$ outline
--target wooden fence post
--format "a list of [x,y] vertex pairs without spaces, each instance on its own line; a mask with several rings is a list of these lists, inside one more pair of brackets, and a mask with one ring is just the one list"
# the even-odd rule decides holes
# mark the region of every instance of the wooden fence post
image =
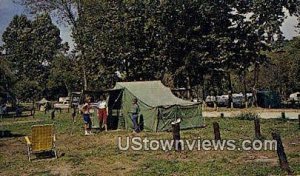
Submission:
[[280,135],[281,134],[276,133],[272,133],[272,135],[273,139],[277,141],[277,153],[279,158],[280,166],[283,170],[287,171],[288,175],[292,175],[293,172],[292,171],[289,166],[288,162],[284,149]]
[[51,119],[54,120],[55,116],[55,110],[56,109],[52,110],[51,115]]
[[217,109],[217,103],[215,102],[213,102],[214,110],[215,112]]
[[220,130],[219,125],[217,122],[214,122],[213,125],[214,132],[215,140],[221,140]]
[[224,118],[224,113],[221,113],[220,117],[223,118]]
[[282,112],[281,115],[282,119],[285,119],[286,118],[285,113],[286,112]]
[[75,121],[76,113],[76,109],[77,108],[73,107],[72,119],[74,123]]
[[300,130],[300,115],[299,113],[298,118],[299,128]]
[[175,150],[177,151],[181,151],[180,135],[180,122],[172,122],[172,130],[174,145]]
[[262,138],[261,137],[260,121],[258,118],[257,118],[254,119],[255,131],[255,137],[258,139]]
[[31,113],[33,118],[35,118],[35,101],[33,99],[32,106],[32,112]]

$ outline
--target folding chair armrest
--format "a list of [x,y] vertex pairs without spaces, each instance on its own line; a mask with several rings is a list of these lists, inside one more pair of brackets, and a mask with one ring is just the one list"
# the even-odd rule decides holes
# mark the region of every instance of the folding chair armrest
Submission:
[[30,140],[28,136],[25,136],[25,138],[27,145],[31,145],[31,144]]

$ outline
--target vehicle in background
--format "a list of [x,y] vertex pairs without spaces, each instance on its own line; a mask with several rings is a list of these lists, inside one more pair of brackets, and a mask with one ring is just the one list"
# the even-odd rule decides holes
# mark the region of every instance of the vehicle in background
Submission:
[[64,102],[59,102],[54,104],[54,108],[57,109],[66,109],[70,108],[70,104],[69,101],[62,101]]
[[297,92],[290,94],[289,99],[289,101],[300,101],[300,92]]
[[62,103],[68,101],[70,101],[70,97],[59,97],[59,101],[57,102]]
[[58,103],[56,103],[54,104],[54,108],[66,109],[69,108],[74,107],[78,107],[80,98],[79,96],[72,96],[70,97],[59,97],[59,99]]
[[[221,95],[219,96],[207,96],[205,100],[206,104],[209,106],[213,106],[215,102],[219,107],[227,107],[229,103],[229,95]],[[237,94],[232,94],[232,98],[233,106],[236,107],[244,107],[245,105],[244,100],[245,102],[245,96],[241,93]],[[252,99],[252,93],[247,93],[248,103],[249,105]]]
[[216,102],[216,96],[207,96],[205,100],[205,102],[207,105],[208,106],[214,106],[214,102]]

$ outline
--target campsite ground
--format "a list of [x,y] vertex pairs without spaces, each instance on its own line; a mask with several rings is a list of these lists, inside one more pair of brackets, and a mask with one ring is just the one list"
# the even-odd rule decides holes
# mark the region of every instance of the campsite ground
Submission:
[[[147,137],[151,139],[168,139],[172,138],[171,133],[167,132],[156,133],[150,132],[144,132],[137,134],[133,134],[128,131],[113,131],[97,133],[92,136],[84,136],[82,130],[82,122],[79,118],[76,123],[72,123],[70,115],[66,113],[58,114],[55,121],[50,121],[50,114],[38,113],[35,118],[30,117],[14,119],[3,119],[0,123],[0,130],[10,130],[14,137],[6,137],[0,139],[0,175],[107,175],[205,175],[283,175],[287,174],[278,167],[278,161],[276,151],[195,151],[197,150],[180,152],[170,151],[166,152],[162,151],[120,151],[117,147],[116,140],[118,136],[136,136]],[[23,135],[30,135],[30,129],[33,124],[55,123],[57,138],[58,159],[50,160],[41,160],[29,162],[27,158],[26,145]],[[300,174],[300,129],[298,129],[298,122],[294,120],[266,119],[262,119],[261,122],[262,133],[265,139],[272,139],[271,132],[275,131],[279,131],[283,140],[286,153],[291,167],[295,174]],[[254,139],[253,121],[247,120],[241,120],[234,118],[206,118],[206,123],[207,127],[198,129],[186,130],[181,131],[181,135],[182,139],[213,139],[213,135],[212,122],[219,122],[221,131],[222,138],[239,140],[246,139]]]

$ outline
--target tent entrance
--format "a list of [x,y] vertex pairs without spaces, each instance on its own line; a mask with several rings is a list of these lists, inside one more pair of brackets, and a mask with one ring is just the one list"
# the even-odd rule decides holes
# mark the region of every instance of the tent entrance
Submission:
[[109,115],[107,123],[108,123],[108,128],[114,130],[118,129],[120,125],[121,122],[122,124],[122,110],[121,112],[122,106],[122,98],[123,90],[121,89],[117,89],[115,90],[110,90],[109,92],[108,107]]

